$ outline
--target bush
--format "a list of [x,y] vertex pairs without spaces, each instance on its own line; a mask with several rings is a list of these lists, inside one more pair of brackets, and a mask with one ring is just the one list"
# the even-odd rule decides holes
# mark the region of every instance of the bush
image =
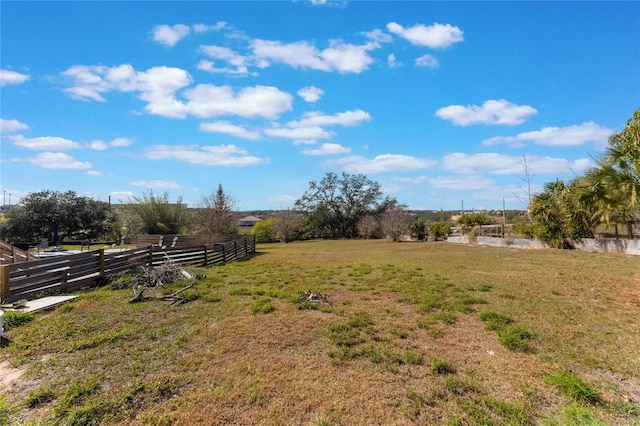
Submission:
[[431,225],[429,229],[430,234],[434,236],[435,236],[436,240],[440,240],[444,237],[450,234],[451,230],[451,227],[443,222],[438,222],[436,223]]
[[275,241],[275,237],[274,226],[275,218],[269,218],[259,222],[254,225],[253,229],[253,233],[255,237],[257,243],[270,243]]

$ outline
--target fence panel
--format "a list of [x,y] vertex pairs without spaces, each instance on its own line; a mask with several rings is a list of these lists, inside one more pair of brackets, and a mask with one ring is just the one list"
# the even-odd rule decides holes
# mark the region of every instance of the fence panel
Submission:
[[105,254],[104,249],[76,254],[54,256],[42,259],[9,264],[0,266],[0,302],[11,302],[19,299],[33,297],[40,294],[68,290],[87,286],[106,276],[141,266],[159,266],[169,261],[182,265],[199,265],[204,266],[238,260],[255,252],[255,239],[251,237],[243,237],[231,242],[210,244],[196,247],[177,247],[166,249],[152,246]]

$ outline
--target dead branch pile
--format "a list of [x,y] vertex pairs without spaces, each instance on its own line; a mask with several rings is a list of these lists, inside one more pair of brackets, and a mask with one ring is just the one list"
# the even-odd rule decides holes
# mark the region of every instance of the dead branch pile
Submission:
[[332,305],[332,303],[329,299],[329,296],[325,294],[317,293],[309,291],[299,293],[299,297],[298,302],[300,304],[310,303],[315,304],[323,304]]
[[128,303],[135,303],[154,299],[158,300],[171,301],[169,306],[173,306],[188,302],[188,299],[179,295],[189,289],[193,289],[199,294],[195,286],[195,280],[185,287],[171,294],[152,297],[144,295],[145,288],[141,288],[134,298],[130,299]]

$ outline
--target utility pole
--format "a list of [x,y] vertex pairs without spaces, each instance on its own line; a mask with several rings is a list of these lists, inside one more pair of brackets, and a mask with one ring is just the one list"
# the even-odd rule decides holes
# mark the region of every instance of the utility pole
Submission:
[[6,205],[6,190],[3,190],[3,207],[7,206]]
[[503,196],[503,221],[501,229],[502,238],[506,237],[505,236],[506,217],[506,210],[505,203],[505,199]]

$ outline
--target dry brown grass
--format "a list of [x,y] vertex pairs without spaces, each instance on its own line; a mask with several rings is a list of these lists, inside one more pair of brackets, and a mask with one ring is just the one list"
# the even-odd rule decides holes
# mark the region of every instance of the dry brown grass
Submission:
[[[95,421],[105,424],[367,425],[378,424],[571,424],[575,403],[546,381],[548,374],[562,369],[573,370],[601,395],[603,403],[578,407],[586,417],[621,426],[640,422],[640,271],[637,258],[613,254],[460,246],[443,243],[393,243],[385,241],[319,241],[258,246],[259,255],[250,260],[202,271],[209,277],[197,285],[202,298],[172,309],[157,301],[129,305],[130,291],[104,289],[82,295],[78,301],[7,332],[0,359],[11,359],[15,366],[29,367],[26,374],[11,385],[5,418],[19,423],[39,419],[44,423],[85,424]],[[511,351],[500,344],[495,331],[486,330],[478,315],[481,311],[498,311],[533,333],[530,352]],[[308,290],[328,294],[334,305],[314,309],[298,309],[297,293]],[[31,409],[24,405],[31,394],[42,388],[55,390],[55,398]],[[276,309],[266,314],[251,314],[251,305],[259,298],[268,299]],[[97,379],[100,386],[73,400],[71,390]],[[454,368],[454,374],[438,374],[432,370],[432,360],[441,360]],[[341,332],[345,345],[341,346],[332,334]]]

